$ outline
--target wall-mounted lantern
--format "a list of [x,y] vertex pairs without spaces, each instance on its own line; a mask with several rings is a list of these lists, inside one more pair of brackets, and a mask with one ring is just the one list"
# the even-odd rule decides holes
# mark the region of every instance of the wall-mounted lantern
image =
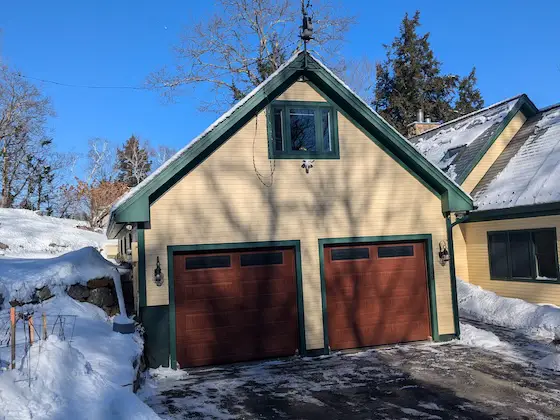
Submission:
[[439,255],[440,263],[442,266],[446,264],[450,259],[450,255],[448,249],[447,241],[440,241],[439,246]]
[[162,285],[164,281],[164,277],[162,272],[159,257],[158,255],[157,260],[156,267],[154,271],[154,281],[157,286],[162,286]]

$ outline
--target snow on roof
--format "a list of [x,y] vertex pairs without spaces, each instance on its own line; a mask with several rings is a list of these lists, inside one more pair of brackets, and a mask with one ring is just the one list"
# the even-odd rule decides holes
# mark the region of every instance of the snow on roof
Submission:
[[212,131],[219,125],[226,120],[239,108],[258,92],[262,89],[278,74],[295,60],[302,52],[297,52],[293,55],[265,80],[231,108],[217,119],[204,131],[192,140],[145,179],[135,187],[131,189],[117,201],[113,205],[111,209],[111,213],[126,202],[140,190],[148,184],[164,170],[180,157],[198,141],[204,137]]
[[[476,205],[482,210],[486,210],[555,202],[560,202],[560,185],[558,181],[560,177],[560,105],[542,111],[536,116],[527,121],[525,125],[516,135],[493,166],[504,167],[491,179],[483,179],[473,193]],[[491,168],[488,172],[493,173]]]
[[[221,116],[202,133],[190,142],[138,185],[130,190],[116,202],[112,205],[111,214],[119,207],[131,199],[136,193],[147,185],[173,162],[179,158],[199,140],[216,128],[220,124],[226,120],[238,109],[260,90],[261,90],[282,71],[292,63],[304,51],[299,51],[294,54],[264,81],[228,111]],[[366,102],[345,83],[324,64],[316,57],[312,56],[313,60],[318,64],[372,112],[398,135],[404,140],[407,139],[387,122]],[[453,184],[468,196],[469,194],[463,190],[460,186],[451,179]],[[439,171],[447,176],[441,169],[428,160],[426,161],[433,166]]]
[[454,181],[459,176],[463,176],[474,159],[492,137],[498,127],[518,101],[521,95],[519,95],[453,120],[410,139],[409,141],[430,161],[446,173]]

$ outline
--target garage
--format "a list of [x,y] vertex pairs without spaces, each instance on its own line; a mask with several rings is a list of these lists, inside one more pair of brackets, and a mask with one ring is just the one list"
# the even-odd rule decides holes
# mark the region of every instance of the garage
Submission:
[[324,268],[327,304],[328,330],[329,344],[332,349],[345,349],[421,340],[426,339],[431,336],[425,246],[423,242],[412,242],[408,243],[394,243],[324,246]]
[[284,356],[292,356],[298,351],[298,319],[295,254],[294,250],[274,248],[238,251],[224,251],[213,253],[177,253],[173,255],[174,277],[177,362],[183,367],[188,367],[229,363]]

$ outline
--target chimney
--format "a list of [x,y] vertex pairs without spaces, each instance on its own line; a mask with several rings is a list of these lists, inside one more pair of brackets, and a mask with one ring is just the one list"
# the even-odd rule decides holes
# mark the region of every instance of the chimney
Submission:
[[410,138],[421,134],[427,131],[440,125],[440,124],[436,122],[432,122],[430,117],[424,117],[424,113],[423,109],[419,109],[417,113],[417,120],[407,126],[408,128],[408,138]]

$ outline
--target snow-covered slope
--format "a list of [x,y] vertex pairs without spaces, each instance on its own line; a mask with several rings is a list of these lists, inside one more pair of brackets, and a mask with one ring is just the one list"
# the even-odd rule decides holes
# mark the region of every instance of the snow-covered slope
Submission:
[[[110,321],[102,310],[91,304],[77,302],[67,296],[58,296],[41,304],[25,307],[37,314],[46,313],[49,323],[49,330],[55,330],[52,323],[58,315],[76,316],[74,326],[69,325],[65,341],[60,340],[58,336],[52,335],[45,341],[39,341],[32,345],[27,354],[22,346],[18,346],[16,370],[0,372],[0,420],[55,419],[152,419],[159,418],[131,391],[135,373],[133,363],[142,352],[143,342],[138,334],[124,335],[113,332]],[[0,366],[8,366],[10,348],[0,346]],[[24,338],[23,330],[19,327],[16,342]],[[8,312],[2,311],[0,317]]]
[[47,258],[89,246],[101,248],[106,241],[104,234],[77,228],[77,226],[86,226],[87,222],[45,216],[41,216],[32,211],[20,209],[0,209],[0,242],[8,246],[6,250],[0,250],[0,257],[23,258]]

